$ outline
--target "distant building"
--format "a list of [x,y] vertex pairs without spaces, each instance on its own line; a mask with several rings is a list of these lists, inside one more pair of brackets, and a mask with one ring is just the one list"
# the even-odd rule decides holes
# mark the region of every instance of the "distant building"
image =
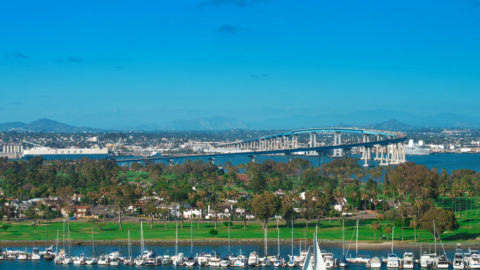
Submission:
[[10,159],[20,159],[23,154],[23,146],[20,144],[16,144],[10,143],[8,144],[3,144],[1,148],[2,152],[0,152],[0,157],[6,157]]
[[91,215],[90,211],[90,207],[88,206],[74,206],[73,209],[73,216],[78,219],[79,218],[83,218]]

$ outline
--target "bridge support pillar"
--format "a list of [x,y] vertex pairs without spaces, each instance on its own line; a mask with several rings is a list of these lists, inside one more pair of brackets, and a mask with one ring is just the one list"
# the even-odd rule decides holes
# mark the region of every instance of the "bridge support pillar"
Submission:
[[[371,147],[367,147],[365,146],[361,148],[362,154],[362,158],[360,159],[364,160],[364,167],[368,167],[370,166],[371,152]],[[363,135],[363,143],[367,143],[370,142],[370,139],[368,135],[364,134]]]
[[[342,136],[340,132],[335,132],[334,135],[334,141],[333,145],[336,146],[341,145],[342,143],[341,136]],[[339,148],[337,148],[333,150],[333,157],[343,157],[343,149]]]
[[398,143],[400,155],[400,163],[405,163],[406,161],[405,147],[402,143]]
[[[309,132],[310,136],[309,142],[308,146],[312,148],[316,147],[317,145],[316,133],[315,132],[311,132],[310,134]],[[308,155],[314,155],[318,153],[315,151],[309,151]]]
[[388,147],[386,146],[380,146],[380,166],[387,166],[389,165],[389,161],[388,156],[389,156],[388,151]]

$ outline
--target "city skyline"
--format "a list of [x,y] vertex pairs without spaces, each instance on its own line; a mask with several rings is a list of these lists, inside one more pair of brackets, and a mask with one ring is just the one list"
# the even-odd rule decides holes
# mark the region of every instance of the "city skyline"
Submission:
[[[0,24],[9,26],[0,29],[3,40],[0,44],[0,78],[3,100],[0,104],[0,122],[29,121],[47,118],[74,125],[108,129],[146,126],[160,128],[171,122],[192,121],[217,118],[248,123],[257,128],[275,120],[293,127],[301,117],[307,118],[304,125],[373,123],[394,119],[407,122],[416,117],[426,119],[441,114],[458,115],[477,123],[479,90],[480,1],[434,1],[390,3],[380,1],[354,2],[280,1],[256,0],[191,0],[186,1],[145,1],[140,3],[127,1],[18,1],[0,4]],[[331,117],[326,121],[314,121],[322,117]],[[361,119],[370,115],[373,119]]]

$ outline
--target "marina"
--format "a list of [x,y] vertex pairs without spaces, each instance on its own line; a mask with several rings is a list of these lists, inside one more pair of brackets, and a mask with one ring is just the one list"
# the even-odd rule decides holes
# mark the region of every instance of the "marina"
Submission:
[[[325,244],[317,248],[310,243],[307,247],[309,252],[296,246],[292,257],[290,246],[284,245],[277,251],[280,256],[265,256],[260,245],[230,246],[231,254],[227,246],[195,246],[193,256],[188,257],[183,254],[190,254],[191,246],[168,247],[162,246],[149,247],[135,246],[101,246],[95,247],[95,256],[92,252],[92,247],[84,246],[72,246],[69,251],[61,249],[57,252],[54,246],[39,248],[23,247],[3,249],[0,256],[0,269],[48,269],[55,267],[80,269],[81,265],[89,269],[101,267],[141,267],[154,266],[167,269],[179,268],[201,268],[205,269],[230,268],[290,268],[303,269],[306,259],[313,263],[315,252],[322,255],[322,269],[343,268],[339,266],[342,256],[342,247]],[[480,256],[478,250],[467,246],[447,249],[444,255],[436,257],[433,250],[418,248],[397,249],[394,258],[391,251],[364,249],[360,250],[366,260],[358,260],[353,252],[346,256],[348,264],[344,269],[386,268],[395,269],[480,269]],[[423,268],[423,261],[427,256],[429,263]],[[51,259],[51,254],[55,255],[55,259]],[[132,259],[131,254],[138,254]]]

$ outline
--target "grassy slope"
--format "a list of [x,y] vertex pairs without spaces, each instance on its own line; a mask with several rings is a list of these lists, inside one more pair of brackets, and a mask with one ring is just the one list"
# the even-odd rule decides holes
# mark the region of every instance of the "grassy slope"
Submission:
[[[0,240],[46,240],[46,233],[47,227],[49,234],[48,240],[54,240],[58,229],[61,238],[63,230],[63,223],[42,224],[34,227],[29,223],[11,223],[11,227],[6,232],[0,231]],[[132,239],[140,239],[140,225],[137,223],[123,223],[123,230],[119,230],[119,223],[112,223],[108,222],[100,230],[99,226],[94,226],[95,239],[100,240],[119,240],[127,238],[127,231],[130,230]],[[159,240],[175,240],[175,223],[169,223],[166,231],[163,223],[159,222],[155,222],[152,230],[150,227],[150,222],[144,223],[144,235],[145,239]],[[476,219],[470,230],[470,224],[461,223],[460,228],[454,232],[448,232],[442,235],[443,241],[466,241],[475,239],[480,233],[480,225]],[[247,230],[244,230],[242,224],[238,223],[231,227],[231,239],[263,239],[263,230],[260,223],[249,223]],[[319,223],[319,239],[332,240],[342,240],[342,232],[339,221],[323,221]],[[70,222],[71,234],[71,238],[78,240],[91,240],[91,224],[83,222]],[[193,223],[193,227],[194,239],[210,239],[209,230],[213,228],[213,223]],[[306,231],[304,222],[295,224],[295,238],[311,238],[315,229],[313,222]],[[371,231],[369,225],[371,221],[363,221],[360,226],[359,235],[359,240],[368,241],[373,241],[373,231]],[[190,239],[190,222],[185,222],[182,230],[179,223],[179,239]],[[223,223],[219,222],[217,226],[218,230],[218,235],[214,236],[213,239],[228,239],[227,228]],[[281,223],[280,230],[281,239],[290,239],[291,235],[291,228]],[[346,242],[354,238],[354,226],[346,226],[345,233]],[[268,229],[269,238],[277,238],[276,223],[270,223]],[[420,236],[422,242],[428,242],[432,241],[432,237],[430,233],[422,230]],[[404,229],[404,240],[413,241],[413,229]],[[401,240],[401,231],[398,227],[395,231],[395,240]],[[380,233],[377,233],[377,241],[380,237]]]

